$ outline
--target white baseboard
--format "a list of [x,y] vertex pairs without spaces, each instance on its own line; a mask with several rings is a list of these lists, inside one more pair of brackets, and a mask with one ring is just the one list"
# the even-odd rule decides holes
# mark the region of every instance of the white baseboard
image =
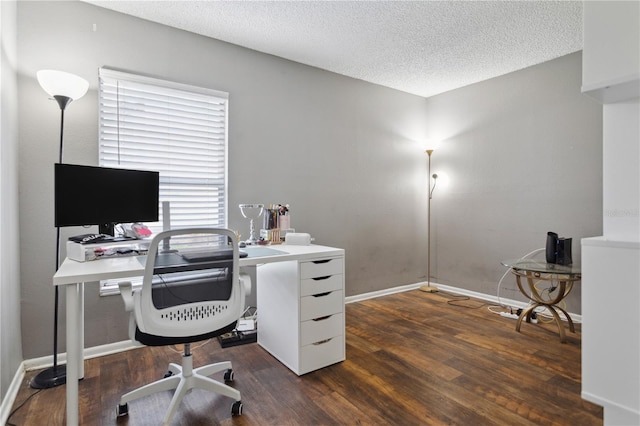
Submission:
[[[117,342],[84,349],[84,360],[104,356],[111,354],[122,352],[140,347],[142,346],[129,340]],[[51,367],[53,364],[53,355],[26,360],[23,362],[25,371],[29,371]],[[62,353],[58,355],[58,363],[62,364],[66,362],[66,353]]]
[[14,376],[0,405],[0,424],[4,426],[7,422],[13,406],[17,397],[20,387],[25,376],[24,361],[18,367]]
[[583,390],[581,394],[582,399],[604,407],[603,408],[604,425],[640,425],[640,411],[635,407],[629,407]]
[[[434,286],[443,291],[459,295],[466,296],[494,303],[494,304],[516,308],[525,308],[529,303],[510,299],[500,298],[495,296],[464,289],[441,284],[430,282],[429,285]],[[373,292],[345,297],[345,303],[351,303],[379,297],[392,294],[418,289],[422,286],[427,284],[427,282],[422,282],[418,283],[405,285]],[[569,313],[572,320],[577,323],[581,323],[581,315]]]
[[413,290],[419,288],[423,283],[415,283],[417,284],[412,284],[390,288],[372,292],[366,293],[350,296],[345,297],[345,303],[352,303],[366,300],[392,294]]

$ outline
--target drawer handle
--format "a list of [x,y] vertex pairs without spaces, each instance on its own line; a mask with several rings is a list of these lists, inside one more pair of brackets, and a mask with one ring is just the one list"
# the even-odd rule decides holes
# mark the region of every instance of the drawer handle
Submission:
[[321,345],[329,342],[333,339],[331,338],[323,340],[314,343],[312,344],[316,346]]
[[317,264],[321,264],[330,262],[333,259],[327,259],[323,260],[318,260],[312,261],[312,263]]
[[325,316],[312,319],[312,321],[318,322],[319,321],[323,321],[328,319],[331,318],[332,315],[329,315]]
[[319,277],[312,278],[313,280],[318,281],[325,280],[331,278],[331,275],[327,276]]
[[332,293],[330,292],[323,292],[325,293],[320,293],[312,295],[314,297],[323,297],[327,296]]

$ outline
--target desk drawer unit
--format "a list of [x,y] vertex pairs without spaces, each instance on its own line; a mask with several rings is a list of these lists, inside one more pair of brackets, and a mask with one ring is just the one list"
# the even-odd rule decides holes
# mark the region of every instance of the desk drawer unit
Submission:
[[307,373],[344,360],[345,354],[344,279],[344,257],[334,257],[315,260],[264,265],[258,268],[258,343],[298,375]]

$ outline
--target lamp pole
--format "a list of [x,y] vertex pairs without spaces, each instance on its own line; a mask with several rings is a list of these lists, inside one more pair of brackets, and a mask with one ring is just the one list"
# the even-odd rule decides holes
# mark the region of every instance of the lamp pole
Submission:
[[[432,293],[438,291],[437,287],[430,285],[430,276],[431,242],[430,244],[431,236],[431,202],[433,191],[435,188],[435,179],[438,179],[436,174],[431,175],[431,156],[433,152],[433,149],[427,149],[426,152],[428,156],[428,201],[427,224],[427,233],[428,231],[427,240],[427,285],[422,285],[419,289],[424,292],[428,292]],[[431,185],[431,180],[433,176],[434,182],[433,188]]]
[[[84,96],[88,88],[88,82],[80,77],[65,72],[48,70],[38,72],[38,81],[45,91],[50,94],[60,107],[61,113],[59,153],[59,164],[63,163],[64,112],[68,104],[74,100]],[[42,371],[31,379],[30,386],[35,389],[43,389],[58,386],[66,383],[66,365],[58,365],[57,359],[58,349],[58,328],[59,306],[59,287],[55,285],[54,306],[53,366]],[[60,227],[56,227],[56,245],[55,270],[58,270],[60,263]],[[68,93],[70,96],[59,94],[57,93]]]
[[[59,298],[59,289],[56,285],[54,291],[54,328],[53,351],[53,367],[43,370],[30,381],[30,386],[35,389],[45,389],[61,385],[66,383],[66,365],[58,365],[57,359],[58,351],[58,338]],[[59,151],[59,164],[62,164],[63,158],[64,111],[66,107],[72,100],[71,98],[64,96],[57,95],[53,97],[59,104],[61,111],[60,138]],[[57,270],[60,264],[60,227],[56,227],[56,245],[55,270]]]

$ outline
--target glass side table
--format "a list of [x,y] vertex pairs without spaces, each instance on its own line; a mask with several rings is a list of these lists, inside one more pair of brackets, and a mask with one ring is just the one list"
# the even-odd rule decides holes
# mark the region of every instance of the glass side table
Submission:
[[[539,307],[545,308],[552,316],[558,328],[561,343],[566,343],[565,327],[559,314],[563,314],[567,321],[571,332],[575,334],[575,327],[569,314],[558,305],[571,291],[574,284],[581,279],[580,267],[551,264],[544,261],[532,259],[515,259],[500,262],[505,266],[511,268],[511,272],[516,276],[516,280],[519,290],[531,301],[530,305],[522,311],[517,320],[516,329],[519,333],[523,319],[530,323],[533,312]],[[553,291],[544,292],[538,289],[536,284],[541,281],[548,282]],[[522,278],[526,279],[526,288],[522,282]]]

